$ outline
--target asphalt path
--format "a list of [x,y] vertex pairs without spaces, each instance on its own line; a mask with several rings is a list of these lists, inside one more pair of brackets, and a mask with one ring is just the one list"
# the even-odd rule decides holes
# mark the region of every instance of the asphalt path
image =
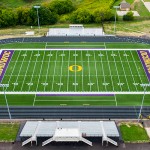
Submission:
[[63,37],[57,36],[59,37],[54,36],[52,37],[41,37],[25,38],[16,38],[2,39],[0,40],[0,44],[15,43],[20,42],[18,43],[23,42],[128,42],[139,43],[150,44],[150,38],[134,37],[117,36],[109,36],[93,37],[70,37],[72,36],[68,37]]

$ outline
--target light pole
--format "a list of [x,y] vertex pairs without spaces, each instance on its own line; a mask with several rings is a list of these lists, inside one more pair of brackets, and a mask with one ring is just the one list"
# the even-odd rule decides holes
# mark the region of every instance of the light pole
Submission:
[[144,87],[144,94],[143,95],[141,104],[139,113],[138,118],[138,123],[140,120],[140,118],[143,106],[144,102],[144,99],[146,94],[146,90],[149,85],[150,87],[150,83],[148,84],[141,84],[142,87]]
[[40,31],[40,24],[39,17],[38,8],[39,10],[40,6],[33,6],[36,10],[37,8],[37,15],[38,23],[39,33]]
[[4,94],[4,96],[7,108],[9,116],[9,119],[13,118],[11,116],[11,115],[9,107],[8,102],[5,91],[5,88],[4,87],[9,87],[9,85],[5,84],[0,84],[0,87],[3,87]]
[[117,9],[121,7],[119,6],[114,6],[112,7],[116,9],[115,16],[114,29],[114,33],[116,36],[116,21],[117,17],[116,19],[117,13]]

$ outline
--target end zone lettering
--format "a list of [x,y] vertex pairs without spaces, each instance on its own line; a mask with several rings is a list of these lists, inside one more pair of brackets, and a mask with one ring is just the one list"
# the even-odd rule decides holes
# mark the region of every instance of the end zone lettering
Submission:
[[150,58],[148,54],[150,52],[144,51],[140,51],[141,54],[147,69],[150,74]]
[[2,53],[0,55],[0,81],[1,81],[7,68],[9,62],[12,56],[14,51],[10,50],[6,50],[2,51]]
[[150,81],[150,54],[148,50],[139,50],[137,51],[139,56],[139,57],[141,61],[146,74],[149,81]]
[[11,53],[12,52],[6,51],[4,51],[4,53],[1,58],[0,61],[0,77],[2,75],[3,69],[4,69],[9,57]]

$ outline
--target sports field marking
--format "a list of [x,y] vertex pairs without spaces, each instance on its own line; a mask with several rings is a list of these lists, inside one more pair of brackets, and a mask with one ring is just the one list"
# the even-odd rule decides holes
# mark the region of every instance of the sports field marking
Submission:
[[47,41],[45,44],[45,50],[47,47]]
[[[128,62],[128,64],[130,71],[130,72],[132,76],[134,83],[136,83],[134,78],[132,70],[130,64],[128,60],[128,57],[126,55],[125,57]],[[136,91],[138,91],[136,86],[135,85]],[[124,52],[125,54],[125,51]]]
[[[23,63],[24,63],[25,55],[24,57],[21,64],[18,75],[19,75],[22,69]],[[19,76],[17,76],[15,83],[17,82],[18,84],[18,80]],[[14,91],[16,86],[14,84],[13,91]],[[27,54],[27,51],[24,53]]]
[[[42,62],[40,70],[38,79],[36,88],[35,92],[36,90],[36,93],[39,85],[40,76],[42,71],[43,65],[43,61]],[[45,60],[44,59],[45,55],[45,50],[44,53],[42,60]],[[35,105],[35,99],[34,97],[33,106]],[[36,97],[36,96],[35,95],[35,97]]]
[[108,58],[108,54],[106,50],[106,54],[108,66],[111,78],[111,80],[113,87],[113,91],[115,91],[114,88],[114,83],[112,77],[111,69],[110,66],[110,62]]
[[[76,83],[77,85],[76,76],[76,70],[75,73],[75,93],[76,91]],[[76,49],[75,51],[75,66],[76,64]]]
[[96,74],[97,86],[98,92],[99,90],[99,83],[97,73],[97,67],[95,55],[95,51],[93,51],[94,58],[95,62],[95,68]]
[[[126,81],[128,88],[129,91],[131,91],[128,83],[127,76],[126,75],[124,66],[122,62],[121,56],[119,50],[118,52],[121,64],[123,69],[124,75],[122,76],[125,76]],[[119,74],[119,76],[120,76],[120,75]]]
[[[21,76],[24,76],[23,82],[21,86],[21,91],[23,91],[23,87],[27,74],[31,61],[32,56],[33,52],[33,50],[30,56],[30,57],[27,68],[25,73],[26,74]],[[22,75],[17,74],[20,76]],[[24,60],[24,62],[25,62],[25,61]]]
[[[40,75],[44,77],[45,76],[61,76],[59,75]],[[23,75],[11,75],[14,76],[25,76]],[[78,76],[89,76],[87,75],[75,75]],[[127,75],[125,76],[131,77],[133,76],[131,75]],[[98,78],[98,76],[102,77],[101,76],[103,77],[103,75],[97,75]],[[89,75],[95,77],[96,77],[96,75]],[[119,76],[123,76],[125,75],[120,74]],[[29,76],[33,76],[31,75],[26,75],[26,77]],[[140,75],[142,78],[142,76],[145,77],[145,75]],[[38,73],[37,75],[33,75],[35,76],[39,76]],[[107,76],[112,76],[110,75],[106,74],[108,75],[104,75]],[[63,76],[67,76],[68,77],[68,75],[61,75]],[[74,78],[74,75],[69,75],[69,76],[73,76]],[[114,76],[118,76],[119,75],[112,75]],[[9,75],[4,75],[7,76],[11,76]],[[136,76],[140,76],[138,75],[133,75]]]
[[[141,83],[143,83],[143,81],[140,74],[139,70],[137,66],[137,63],[133,60],[135,60],[132,53],[130,52],[131,55],[135,66],[137,71],[138,72]],[[144,86],[143,89],[144,91]]]
[[[83,83],[84,79],[83,81],[84,71],[82,71],[82,91],[84,91],[84,81]],[[82,59],[83,61],[83,55],[81,50],[81,58],[82,66],[84,66],[83,63]]]
[[36,103],[38,101],[44,101],[42,102],[47,101],[57,101],[55,102],[64,101],[70,101],[68,102],[74,101],[78,101],[82,102],[86,101],[90,102],[88,101],[93,102],[91,101],[99,102],[103,101],[102,102],[104,101],[106,102],[109,101],[107,102],[111,101],[116,102],[113,100],[102,100],[104,99],[98,100],[92,100],[94,99],[90,100],[78,100],[80,99],[76,100],[72,99],[68,100],[70,99],[64,100],[48,100],[50,99],[44,100],[46,99],[42,100],[38,99],[37,101],[36,99]]
[[[15,63],[10,76],[9,79],[8,83],[9,85],[12,77],[12,75],[14,71],[18,60],[21,53],[21,50],[18,55]],[[7,91],[8,86],[6,89]],[[14,56],[13,54],[12,58]],[[6,73],[7,73],[7,72],[6,71]],[[4,78],[4,77],[3,76],[3,78]],[[2,83],[2,82],[1,81],[1,83]]]
[[[112,50],[112,54],[114,55],[112,55],[114,60],[115,66],[115,68],[117,72],[119,83],[120,83],[121,83],[119,75],[118,70],[115,59],[115,58],[114,54],[115,55]],[[118,85],[120,85],[121,92],[122,91],[122,87],[121,84]]]
[[[34,75],[32,74],[34,74],[37,63],[35,63],[31,77],[31,79],[29,83],[28,82],[29,87],[28,90],[29,92],[32,84],[33,77]],[[36,57],[36,62],[38,58],[39,57]],[[39,55],[39,50],[38,53]]]
[[[67,77],[68,75],[67,80],[67,93],[69,90],[68,91],[69,88],[69,77],[70,75],[69,74],[70,72],[68,68],[68,74]],[[70,59],[70,49],[69,52],[68,63],[68,67],[71,65],[69,65]]]
[[[104,70],[103,62],[102,61],[102,57],[100,57],[102,68],[103,75],[104,83],[106,83],[105,75]],[[105,84],[105,91],[107,91],[107,88]],[[102,55],[101,51],[100,54]]]
[[55,74],[57,61],[57,55],[58,51],[56,51],[56,55],[54,68],[53,78],[52,82],[52,86],[51,91],[53,91],[54,84],[54,80],[55,76],[54,77]]
[[[141,62],[139,61],[122,61],[123,62]],[[79,61],[81,60],[76,60],[76,62],[88,62],[86,61],[81,61],[83,60]],[[96,61],[98,60],[94,61],[89,61],[92,62],[100,62],[102,61]],[[33,62],[43,62],[41,61],[30,61]],[[48,62],[50,61],[42,61],[44,62]],[[63,61],[57,61],[57,62],[61,62]],[[109,62],[113,62],[115,61],[109,61]],[[13,62],[17,62],[15,61],[10,61]],[[16,61],[19,62],[23,62],[21,61]],[[26,62],[30,62],[28,61],[23,61]],[[63,62],[68,62],[69,61],[65,61]],[[55,61],[51,61],[51,62],[55,62]],[[71,61],[69,62],[73,62],[75,61]],[[103,62],[107,62],[107,61],[103,61]],[[120,61],[116,61],[116,62],[120,62]],[[98,55],[97,54],[97,56],[98,56]]]
[[[48,64],[48,66],[46,74],[45,83],[47,82],[48,75],[50,63],[51,61],[51,57],[49,57]],[[45,93],[46,86],[44,86],[44,91]],[[51,56],[51,52],[50,50],[50,54]],[[41,74],[41,76],[42,76],[42,75]]]
[[[91,83],[90,70],[89,59],[90,56],[88,56],[88,65],[89,77],[89,82]],[[90,83],[90,93],[91,91],[91,85]],[[88,50],[87,53],[88,55]],[[89,55],[90,55],[90,54],[89,53]]]
[[[63,57],[64,59],[63,55],[62,58],[61,68],[60,79],[60,84],[62,82],[62,76],[63,72],[61,71],[63,71],[62,67],[63,69],[63,62],[64,64]],[[59,85],[59,91],[61,91],[61,88],[62,84]],[[64,55],[64,50],[63,53]]]

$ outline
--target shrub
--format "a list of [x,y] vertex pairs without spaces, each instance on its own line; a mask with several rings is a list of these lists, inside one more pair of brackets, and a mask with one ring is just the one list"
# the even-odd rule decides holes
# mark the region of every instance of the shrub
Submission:
[[126,21],[130,21],[134,20],[133,12],[129,11],[131,12],[129,12],[125,15],[123,16],[123,20]]

